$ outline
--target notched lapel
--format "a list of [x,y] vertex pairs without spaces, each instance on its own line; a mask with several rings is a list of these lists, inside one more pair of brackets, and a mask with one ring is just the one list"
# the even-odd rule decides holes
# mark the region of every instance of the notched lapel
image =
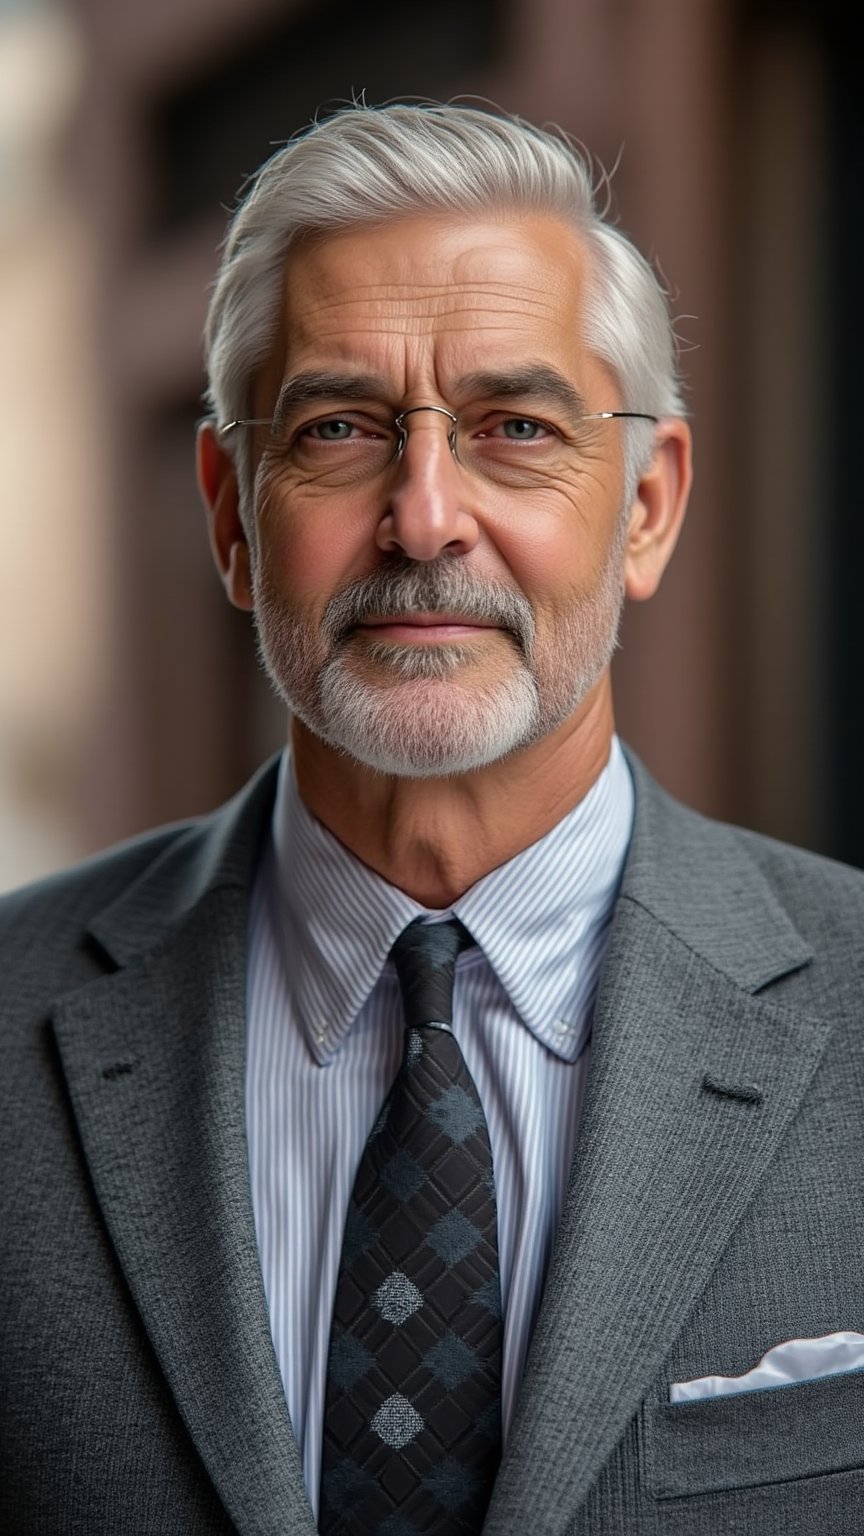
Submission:
[[246,895],[238,886],[207,892],[153,952],[133,957],[128,966],[65,999],[55,1010],[54,1025],[86,1161],[111,1240],[174,1400],[240,1536],[284,1536],[284,1532],[315,1532],[270,1336],[251,1207],[244,1107]]
[[[820,1060],[829,1027],[782,1009],[752,992],[772,971],[777,976],[808,962],[808,951],[783,913],[768,928],[762,878],[739,853],[736,890],[747,891],[733,924],[743,928],[758,892],[765,933],[757,955],[752,943],[741,956],[744,979],[737,981],[692,945],[692,907],[679,926],[652,913],[649,881],[625,876],[596,1008],[588,1086],[568,1198],[560,1226],[512,1433],[484,1530],[490,1536],[530,1529],[537,1536],[562,1536],[633,1416],[775,1155]],[[699,917],[708,950],[732,954],[720,909],[724,881],[702,863],[704,888],[716,890],[718,930],[711,934],[709,896]],[[673,871],[677,854],[666,852],[646,862],[655,879]],[[704,1088],[705,1076],[717,1085],[759,1090],[737,1098]]]

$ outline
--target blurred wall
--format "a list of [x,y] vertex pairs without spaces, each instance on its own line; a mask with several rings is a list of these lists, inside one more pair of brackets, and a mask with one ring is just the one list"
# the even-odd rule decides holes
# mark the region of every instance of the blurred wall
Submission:
[[[20,210],[0,222],[0,312],[5,357],[0,452],[13,466],[0,507],[13,580],[0,596],[0,859],[14,878],[148,825],[215,805],[284,737],[283,718],[257,670],[247,621],[226,606],[211,566],[192,473],[192,434],[201,394],[200,331],[226,214],[244,177],[316,110],[364,88],[370,103],[396,97],[478,95],[576,134],[614,173],[614,204],[620,222],[662,269],[673,296],[696,440],[697,482],[686,532],[659,598],[628,614],[615,672],[621,730],[667,786],[697,807],[864,863],[856,765],[864,760],[848,717],[857,710],[857,677],[844,670],[844,645],[861,648],[848,572],[851,528],[843,478],[850,442],[838,440],[838,398],[850,412],[861,388],[833,302],[833,278],[857,216],[836,176],[838,138],[851,166],[859,124],[831,6],[711,0],[440,0],[432,7],[308,0],[81,0],[65,9],[5,2],[0,14],[0,80],[16,28],[53,28],[56,81],[37,72],[20,91],[27,141],[41,144],[42,213]],[[24,142],[6,110],[0,106],[0,143]]]
[[0,880],[10,885],[74,857],[88,839],[75,789],[79,763],[89,752],[94,716],[109,684],[105,598],[108,580],[109,511],[99,408],[101,362],[95,349],[95,239],[63,168],[63,153],[83,81],[84,49],[71,18],[47,5],[7,6],[0,17],[0,465]]

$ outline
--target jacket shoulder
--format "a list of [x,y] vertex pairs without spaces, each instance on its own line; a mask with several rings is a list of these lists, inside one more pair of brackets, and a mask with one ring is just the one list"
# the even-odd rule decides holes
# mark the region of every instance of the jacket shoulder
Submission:
[[735,824],[708,817],[670,796],[651,776],[640,761],[631,752],[627,753],[637,792],[637,830],[646,834],[641,839],[647,859],[658,861],[661,847],[683,875],[688,867],[698,879],[717,885],[740,880],[743,865],[755,867],[780,899],[817,907],[825,903],[864,902],[864,870],[812,851]]
[[62,983],[64,966],[70,966],[69,980],[85,979],[94,972],[92,960],[88,961],[92,948],[85,937],[91,920],[145,876],[167,853],[187,839],[203,822],[203,818],[158,828],[107,849],[71,867],[0,896],[0,960],[6,979],[8,996],[16,978],[28,973],[50,986],[55,979]]
[[820,1007],[830,995],[859,998],[864,981],[864,872],[756,832],[706,817],[671,798],[630,754],[636,792],[636,815],[630,849],[622,878],[621,900],[640,906],[712,966],[749,991],[758,991],[784,974],[805,977]]
[[756,866],[800,933],[811,946],[817,959],[824,963],[829,960],[844,988],[859,988],[864,982],[864,873],[861,869],[745,829],[733,828],[731,832]]
[[162,827],[106,850],[67,870],[0,897],[0,964],[3,968],[6,1000],[13,1001],[24,992],[46,997],[71,988],[125,961],[133,954],[152,947],[209,894],[224,886],[247,887],[251,882],[261,838],[269,821],[279,759],[269,762],[230,802],[209,814]]
[[787,843],[743,827],[727,826],[727,831],[737,838],[741,845],[769,878],[778,883],[814,893],[835,893],[840,896],[864,899],[864,871],[860,868],[792,844]]
[[164,851],[204,826],[209,818],[200,816],[154,828],[110,846],[52,874],[13,889],[0,896],[0,933],[21,916],[42,912],[48,913],[71,908],[83,912],[94,911],[110,902],[160,858]]

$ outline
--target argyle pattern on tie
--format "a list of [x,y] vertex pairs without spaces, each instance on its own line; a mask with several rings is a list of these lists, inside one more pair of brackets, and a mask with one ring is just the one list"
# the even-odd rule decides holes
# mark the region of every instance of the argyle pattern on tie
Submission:
[[488,1130],[475,1086],[450,1027],[455,963],[460,950],[473,942],[461,924],[452,920],[438,924],[412,923],[391,951],[400,981],[406,1024],[403,1064],[363,1152],[348,1213],[334,1309],[325,1404],[320,1532],[333,1536],[478,1536],[500,1457],[501,1312],[494,1185]]

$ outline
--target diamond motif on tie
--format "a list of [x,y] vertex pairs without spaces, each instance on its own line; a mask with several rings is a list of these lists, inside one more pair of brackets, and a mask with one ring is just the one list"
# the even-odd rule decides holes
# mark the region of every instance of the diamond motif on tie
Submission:
[[400,1450],[414,1439],[424,1427],[424,1420],[401,1394],[393,1394],[382,1405],[371,1421],[371,1427],[385,1444],[396,1450]]
[[380,1178],[390,1192],[400,1201],[408,1201],[415,1195],[425,1181],[425,1174],[412,1156],[405,1149],[399,1149],[381,1170]]
[[350,1460],[345,1459],[325,1474],[324,1484],[328,1503],[333,1509],[341,1514],[351,1510],[364,1501],[375,1488],[375,1480],[370,1474]]
[[413,1066],[421,1058],[423,1050],[422,1040],[419,1029],[413,1029],[408,1032],[405,1049],[406,1057],[406,1061]]
[[491,1275],[484,1286],[474,1292],[473,1300],[483,1307],[494,1317],[500,1319],[502,1315],[502,1308],[499,1275]]
[[449,1212],[438,1221],[427,1236],[426,1241],[443,1262],[451,1266],[456,1264],[474,1250],[481,1239],[482,1233],[460,1212],[455,1210]]
[[399,1327],[423,1305],[423,1295],[409,1278],[399,1271],[394,1271],[382,1284],[372,1298],[373,1303],[384,1320]]
[[368,1215],[352,1201],[347,1212],[345,1233],[343,1241],[343,1262],[347,1264],[353,1263],[369,1246],[376,1234],[375,1227]]
[[359,1340],[348,1334],[332,1338],[328,1364],[328,1373],[340,1388],[347,1390],[353,1387],[359,1379],[366,1375],[375,1363],[374,1357]]
[[455,1086],[448,1089],[428,1110],[429,1118],[455,1143],[460,1145],[485,1122],[479,1106],[461,1087]]
[[452,1512],[458,1509],[473,1493],[477,1485],[477,1480],[470,1470],[452,1458],[448,1458],[424,1478],[424,1488],[429,1489],[446,1509]]
[[477,1360],[473,1351],[459,1338],[451,1332],[440,1340],[424,1357],[424,1364],[448,1390],[454,1389],[471,1376],[477,1367]]

